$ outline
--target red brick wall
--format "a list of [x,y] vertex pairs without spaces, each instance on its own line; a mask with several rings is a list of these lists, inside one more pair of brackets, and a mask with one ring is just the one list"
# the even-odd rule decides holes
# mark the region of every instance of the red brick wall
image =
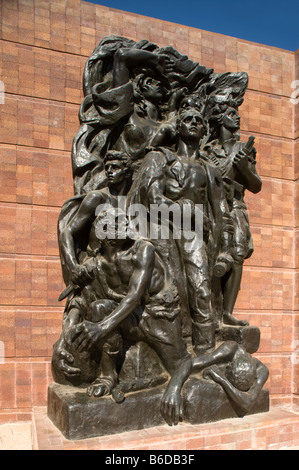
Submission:
[[[295,257],[295,289],[294,296],[295,300],[294,305],[294,345],[298,351],[299,341],[299,287],[299,91],[294,96],[298,96],[297,103],[294,107],[294,174],[295,194],[294,235]],[[295,361],[293,375],[295,402],[299,405],[299,361]],[[299,90],[299,50],[297,50],[295,54],[295,90]]]
[[1,284],[0,313],[0,341],[4,342],[5,358],[0,365],[0,420],[23,419],[33,406],[46,406],[47,385],[51,380],[50,362],[52,345],[60,333],[63,308],[56,300],[63,287],[56,238],[56,224],[61,204],[73,194],[70,153],[72,140],[78,128],[78,110],[82,99],[81,82],[84,63],[103,36],[115,34],[138,40],[145,38],[161,46],[171,45],[194,60],[219,72],[247,71],[249,75],[249,88],[241,109],[242,138],[254,133],[258,152],[258,170],[263,179],[263,189],[259,195],[246,195],[255,245],[254,256],[246,262],[242,287],[237,306],[238,316],[259,327],[262,339],[258,355],[270,369],[269,387],[273,404],[295,403],[299,395],[299,312],[298,296],[299,254],[298,220],[299,194],[298,178],[299,172],[299,112],[295,120],[295,106],[291,103],[292,83],[299,74],[299,54],[116,10],[76,0],[0,0],[1,31],[0,50],[1,76],[5,89],[5,102],[0,105],[0,166],[0,262]]

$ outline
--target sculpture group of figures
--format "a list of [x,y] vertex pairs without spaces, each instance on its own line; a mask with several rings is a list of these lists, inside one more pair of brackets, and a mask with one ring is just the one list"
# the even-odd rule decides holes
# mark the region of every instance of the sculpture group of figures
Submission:
[[[168,424],[177,424],[183,417],[182,389],[189,377],[193,374],[221,385],[228,397],[235,402],[243,413],[251,409],[268,377],[268,369],[235,341],[217,341],[217,334],[224,324],[238,329],[249,324],[232,315],[240,286],[244,261],[252,255],[253,246],[244,196],[246,190],[257,194],[263,184],[256,170],[256,153],[251,136],[247,142],[240,142],[240,120],[238,109],[242,103],[248,80],[247,73],[229,73],[219,74],[192,61],[171,47],[161,48],[145,40],[137,42],[124,38],[111,36],[103,39],[88,59],[83,75],[84,97],[79,113],[80,127],[73,141],[72,158],[75,195],[63,205],[58,224],[58,234],[62,269],[66,288],[59,300],[66,299],[61,336],[54,346],[52,369],[55,382],[85,388],[88,396],[98,398],[109,394],[121,406],[126,393],[164,384],[165,390],[160,407],[162,415]],[[160,237],[164,220],[157,218],[158,236],[151,236],[151,207],[170,208],[168,237]],[[177,227],[174,214],[176,209],[181,216],[189,215],[189,232]],[[137,226],[130,207],[145,207],[142,227]],[[201,220],[200,228],[195,224],[198,212]],[[109,236],[112,220],[114,225],[113,236]]]

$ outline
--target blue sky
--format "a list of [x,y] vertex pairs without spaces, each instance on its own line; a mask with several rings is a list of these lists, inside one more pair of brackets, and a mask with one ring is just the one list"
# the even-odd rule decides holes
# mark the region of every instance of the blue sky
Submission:
[[299,0],[220,0],[166,0],[86,0],[94,3],[172,22],[243,39],[288,50],[294,51],[299,48]]

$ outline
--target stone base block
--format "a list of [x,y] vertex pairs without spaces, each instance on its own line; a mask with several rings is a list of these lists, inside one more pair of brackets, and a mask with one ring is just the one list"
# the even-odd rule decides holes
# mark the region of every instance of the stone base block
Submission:
[[[160,412],[161,399],[165,390],[165,385],[152,389],[129,393],[123,403],[117,404],[109,397],[95,398],[87,396],[84,389],[80,389],[69,386],[51,383],[48,390],[48,416],[55,425],[67,439],[72,440],[86,439],[98,436],[117,434],[130,431],[165,425],[165,422]],[[199,424],[237,417],[238,413],[227,397],[221,386],[209,381],[191,377],[186,384],[183,391],[184,413],[184,423]],[[265,412],[269,410],[269,395],[267,390],[263,390],[250,414]]]
[[128,394],[124,402],[118,405],[110,396],[98,398],[88,397],[84,389],[79,389],[71,386],[52,383],[48,389],[48,416],[67,439],[72,440],[82,439],[104,435],[109,435],[133,430],[146,428],[159,425],[164,423],[163,419],[160,413],[159,408],[164,389],[160,387]]
[[73,441],[66,439],[48,417],[46,407],[38,407],[33,409],[32,435],[33,439],[33,450],[41,450],[45,451],[54,450],[95,450],[99,451],[100,464],[105,465],[106,456],[111,454],[122,455],[123,451],[137,452],[145,451],[144,459],[150,453],[158,455],[163,451],[170,453],[181,453],[192,452],[198,460],[194,465],[201,465],[201,450],[299,450],[299,414],[290,410],[272,406],[269,412],[250,415],[240,418],[232,418],[216,422],[194,425],[182,422],[175,426],[164,425],[141,430],[137,430],[123,433]]
[[184,414],[185,422],[193,424],[200,424],[217,421],[230,418],[265,412],[269,411],[269,393],[267,389],[262,390],[254,406],[249,413],[241,413],[234,403],[230,401],[221,386],[209,381],[193,378],[191,378],[186,385],[184,392]]
[[222,326],[217,335],[217,340],[221,342],[224,341],[234,341],[243,346],[248,353],[252,354],[258,351],[260,343],[260,331],[258,327],[252,326],[248,326],[244,327],[240,326],[226,326]]

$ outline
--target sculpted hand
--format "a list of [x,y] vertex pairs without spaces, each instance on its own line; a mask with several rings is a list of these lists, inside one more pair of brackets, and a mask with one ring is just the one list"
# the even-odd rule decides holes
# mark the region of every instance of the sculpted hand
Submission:
[[228,253],[223,252],[218,255],[216,263],[224,263],[226,266],[226,270],[229,271],[233,263],[233,259],[231,255]]
[[170,99],[168,103],[169,111],[175,111],[177,108],[179,103],[184,95],[188,92],[188,88],[184,87],[186,88],[181,88],[177,89],[173,92],[172,93]]
[[65,345],[69,348],[71,348],[73,342],[78,335],[78,331],[77,328],[78,324],[71,326],[66,329],[63,334],[64,335],[64,339]]
[[82,371],[78,368],[74,367],[68,364],[73,364],[74,360],[73,356],[67,351],[63,349],[61,349],[58,353],[58,368],[68,377],[73,377],[80,376],[81,372]]
[[183,420],[183,412],[182,399],[179,391],[171,391],[166,390],[163,397],[160,410],[163,417],[169,426],[173,426],[171,425],[176,425]]
[[103,334],[103,330],[98,324],[87,321],[85,321],[75,326],[73,335],[77,337],[73,341],[73,347],[77,349],[80,353],[85,350],[89,350],[102,339]]
[[241,173],[247,170],[248,168],[248,157],[243,151],[239,151],[239,152],[234,158],[234,164]]
[[71,278],[74,285],[82,286],[92,280],[92,276],[87,267],[83,265],[78,264],[72,269],[71,274]]
[[160,72],[165,73],[170,73],[173,71],[174,67],[174,60],[169,57],[169,56],[165,54],[160,54],[162,55],[158,55],[158,64],[157,68]]

